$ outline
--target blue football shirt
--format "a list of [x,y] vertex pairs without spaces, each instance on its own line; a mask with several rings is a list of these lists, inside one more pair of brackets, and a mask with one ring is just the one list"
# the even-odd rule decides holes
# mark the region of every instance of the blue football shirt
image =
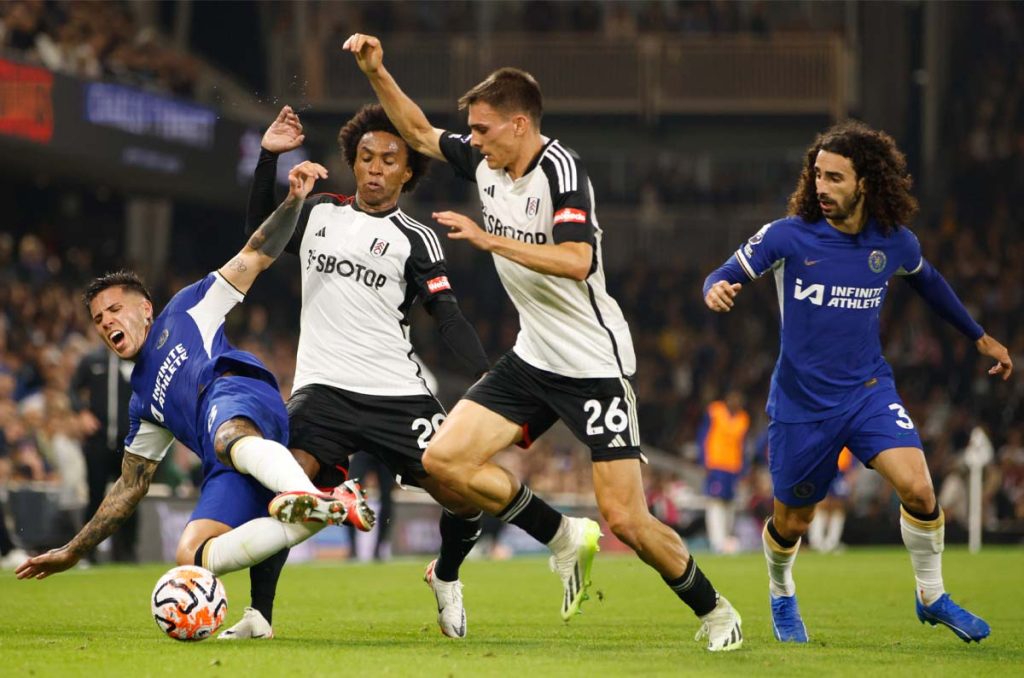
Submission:
[[882,355],[879,333],[880,313],[892,275],[913,275],[924,265],[919,242],[911,230],[901,226],[886,235],[872,218],[858,235],[850,235],[837,230],[824,219],[811,224],[798,217],[788,217],[766,225],[735,252],[736,261],[752,280],[773,271],[780,309],[780,353],[771,382],[767,411],[774,420],[793,423],[823,420],[841,413],[855,400],[865,384],[876,378],[892,378],[892,371]]
[[129,407],[130,428],[124,444],[127,451],[152,460],[162,459],[174,438],[197,453],[202,449],[199,438],[206,422],[198,422],[200,396],[213,379],[228,370],[265,381],[278,388],[272,373],[253,355],[235,348],[225,339],[223,326],[226,314],[245,297],[216,271],[201,280],[179,291],[155,319],[136,361],[131,377],[132,395]]

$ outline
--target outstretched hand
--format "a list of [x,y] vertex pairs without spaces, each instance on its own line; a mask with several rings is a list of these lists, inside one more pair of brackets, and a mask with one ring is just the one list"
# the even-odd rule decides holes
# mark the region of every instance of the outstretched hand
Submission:
[[304,140],[303,128],[300,119],[290,106],[286,105],[281,110],[277,117],[268,128],[262,138],[261,146],[268,151],[278,154],[285,153],[301,146]]
[[709,309],[716,312],[728,312],[733,308],[735,298],[742,288],[742,284],[736,283],[731,284],[724,280],[720,280],[713,284],[705,297],[705,302]]
[[73,553],[65,546],[28,559],[16,568],[15,573],[18,579],[43,579],[51,575],[59,573],[71,568],[78,563],[79,557]]
[[466,240],[475,247],[484,251],[489,251],[490,235],[475,222],[467,216],[451,211],[433,212],[432,217],[440,224],[449,228],[448,238],[455,240]]
[[303,200],[307,197],[316,181],[319,179],[326,179],[328,175],[327,169],[320,164],[309,161],[305,161],[292,168],[288,175],[289,183],[289,198]]
[[351,52],[355,57],[360,70],[365,74],[370,75],[376,72],[382,64],[383,52],[380,40],[376,37],[363,34],[355,33],[344,42],[342,49]]
[[1006,347],[989,335],[985,334],[976,341],[976,347],[981,354],[997,360],[997,364],[992,367],[988,370],[988,374],[995,376],[1001,374],[1004,381],[1008,380],[1012,373],[1013,369],[1013,364]]

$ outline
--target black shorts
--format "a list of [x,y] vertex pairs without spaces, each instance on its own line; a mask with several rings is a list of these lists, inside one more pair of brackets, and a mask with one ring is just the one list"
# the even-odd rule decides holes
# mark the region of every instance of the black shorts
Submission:
[[334,486],[343,481],[347,472],[349,455],[358,451],[364,451],[377,457],[387,465],[400,484],[418,486],[418,479],[427,475],[421,461],[424,450],[446,415],[440,403],[431,395],[397,396],[370,396],[323,385],[316,384],[303,387],[293,393],[287,404],[290,433],[289,447],[304,450],[321,462],[321,473],[314,481],[320,486]]
[[523,446],[528,447],[560,418],[577,438],[590,448],[593,462],[634,458],[641,459],[637,404],[630,378],[571,378],[535,368],[509,350],[489,372],[468,391],[464,397],[493,411],[523,428]]

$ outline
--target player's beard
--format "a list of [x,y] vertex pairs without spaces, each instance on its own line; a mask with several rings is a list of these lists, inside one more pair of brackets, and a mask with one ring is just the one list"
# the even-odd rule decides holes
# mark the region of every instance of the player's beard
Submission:
[[833,221],[840,222],[844,222],[852,216],[863,196],[862,192],[857,186],[853,193],[847,201],[841,203],[837,201],[833,203],[835,206],[832,214],[824,216]]

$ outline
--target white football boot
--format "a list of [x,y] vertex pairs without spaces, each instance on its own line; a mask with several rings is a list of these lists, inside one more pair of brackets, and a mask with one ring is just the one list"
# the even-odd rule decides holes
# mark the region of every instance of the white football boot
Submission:
[[437,560],[435,559],[428,564],[424,576],[424,580],[433,591],[437,602],[438,614],[438,623],[443,634],[452,638],[465,638],[467,630],[466,617],[463,603],[462,584],[459,580],[447,582],[438,579],[434,572]]
[[259,611],[251,607],[246,607],[242,619],[232,627],[220,633],[218,637],[219,640],[235,640],[268,639],[273,638],[273,630],[270,624]]
[[568,543],[549,558],[550,568],[561,577],[563,584],[563,596],[561,608],[561,618],[568,623],[578,613],[583,602],[589,599],[588,590],[591,584],[591,571],[595,554],[599,549],[599,540],[602,535],[599,525],[595,521],[585,518],[566,518],[570,532]]
[[742,620],[738,612],[734,609],[726,598],[718,595],[716,607],[709,613],[699,618],[703,624],[695,636],[695,640],[707,639],[707,650],[713,652],[737,650],[742,646],[743,638],[741,627]]

